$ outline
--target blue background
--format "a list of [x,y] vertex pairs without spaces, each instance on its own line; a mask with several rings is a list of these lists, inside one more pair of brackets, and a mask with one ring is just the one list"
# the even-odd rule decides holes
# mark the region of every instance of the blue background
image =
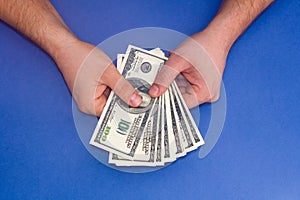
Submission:
[[[300,70],[300,4],[298,0],[277,1],[258,18],[236,43],[230,52],[224,77],[227,97],[227,115],[222,135],[212,152],[202,160],[198,158],[199,150],[193,152],[169,166],[154,172],[142,174],[124,173],[105,166],[88,153],[78,137],[72,116],[71,97],[62,77],[51,58],[35,45],[0,21],[0,138],[0,199],[222,199],[298,199],[300,195],[300,136],[299,131],[300,117],[299,106],[300,88],[299,84]],[[78,37],[86,41],[96,44],[120,32],[133,28],[153,26],[172,29],[188,35],[203,29],[213,17],[218,9],[221,1],[157,1],[108,1],[84,0],[64,1],[54,0],[53,3],[66,22]],[[203,105],[199,128],[205,130],[206,122],[209,117],[209,105]]]

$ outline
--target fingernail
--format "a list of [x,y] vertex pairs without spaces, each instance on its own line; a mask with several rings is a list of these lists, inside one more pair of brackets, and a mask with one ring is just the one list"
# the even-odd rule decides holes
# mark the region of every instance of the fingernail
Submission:
[[142,99],[141,96],[140,96],[135,92],[131,95],[129,103],[130,105],[136,107],[134,106],[138,106],[142,103]]
[[149,92],[151,96],[156,97],[158,96],[159,92],[159,87],[155,84],[153,84],[150,89],[150,92]]

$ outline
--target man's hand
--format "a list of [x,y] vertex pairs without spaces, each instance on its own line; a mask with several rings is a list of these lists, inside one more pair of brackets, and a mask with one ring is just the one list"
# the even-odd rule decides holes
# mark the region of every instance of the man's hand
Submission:
[[129,82],[125,80],[117,70],[108,56],[100,49],[90,44],[77,40],[60,49],[56,53],[55,60],[64,77],[65,80],[80,110],[85,113],[100,116],[104,107],[111,89],[125,102],[134,107],[138,106],[142,100],[141,98]]
[[222,78],[222,74],[224,69],[227,53],[224,49],[220,49],[213,39],[206,36],[205,33],[198,33],[189,38],[179,46],[176,50],[172,52],[168,60],[162,68],[155,80],[155,82],[152,86],[149,93],[152,97],[156,97],[162,95],[175,78],[181,92],[188,107],[191,108],[205,102],[215,102],[219,97],[220,86]]
[[177,77],[176,81],[185,100],[188,106],[191,108],[205,102],[215,102],[219,97],[221,81],[228,53],[231,47],[236,40],[250,24],[273,0],[224,0],[217,15],[211,22],[202,32],[195,34],[182,43],[173,53],[172,51],[169,59],[158,74],[154,83],[150,89],[149,94],[153,97],[157,97],[163,94],[171,83]]

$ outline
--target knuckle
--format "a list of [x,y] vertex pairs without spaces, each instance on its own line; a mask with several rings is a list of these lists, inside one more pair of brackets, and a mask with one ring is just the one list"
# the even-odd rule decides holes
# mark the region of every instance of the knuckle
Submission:
[[86,108],[85,106],[79,105],[78,104],[78,109],[82,112],[88,114],[90,114],[87,112],[89,112]]
[[211,100],[212,103],[218,101],[220,97],[220,92],[218,92],[220,91],[216,92],[212,95]]
[[95,114],[95,110],[93,110],[89,108],[82,104],[77,104],[78,109],[83,113],[91,115],[91,114]]

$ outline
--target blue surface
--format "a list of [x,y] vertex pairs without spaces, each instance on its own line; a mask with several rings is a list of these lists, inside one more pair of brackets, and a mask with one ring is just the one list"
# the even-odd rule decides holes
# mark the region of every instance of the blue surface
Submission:
[[[300,70],[300,4],[298,0],[277,1],[257,19],[233,47],[228,58],[224,79],[227,97],[227,117],[221,137],[212,152],[202,160],[198,158],[198,150],[162,170],[143,174],[135,174],[120,172],[103,165],[88,153],[78,137],[72,116],[71,97],[62,77],[50,57],[29,41],[4,24],[0,22],[0,124],[1,139],[0,144],[0,199],[187,199],[298,199],[300,195],[300,150],[299,146],[300,136],[299,132],[300,116],[299,108],[300,88],[299,84]],[[53,3],[73,31],[81,38],[96,45],[114,34],[133,28],[153,26],[173,29],[189,35],[204,28],[217,11],[220,1],[179,1],[175,2],[159,1],[144,2],[138,1],[108,1],[104,3],[99,1],[54,1]],[[209,116],[209,105],[202,105],[200,129],[205,129]]]

